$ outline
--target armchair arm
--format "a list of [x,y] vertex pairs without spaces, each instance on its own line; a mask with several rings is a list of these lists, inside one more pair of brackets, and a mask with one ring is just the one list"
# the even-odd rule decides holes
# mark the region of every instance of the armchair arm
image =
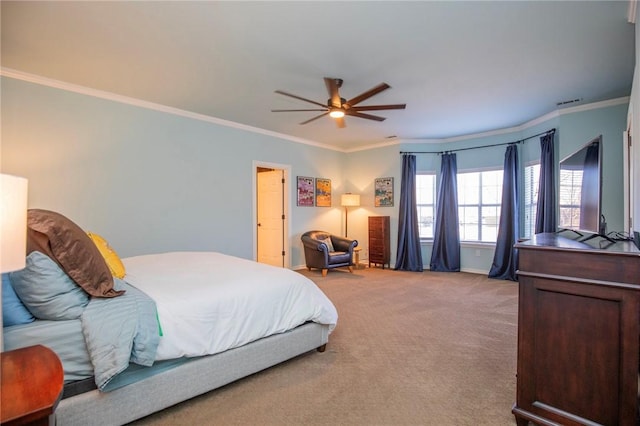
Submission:
[[318,240],[315,239],[305,235],[304,234],[301,238],[303,245],[307,248],[314,250],[328,252],[327,246],[322,241]]
[[307,267],[326,268],[328,267],[329,259],[329,253],[326,244],[307,235],[303,235],[301,238],[304,247],[305,259]]
[[334,235],[331,235],[331,239],[335,250],[337,251],[352,252],[354,247],[358,246],[358,240],[352,240],[342,237]]

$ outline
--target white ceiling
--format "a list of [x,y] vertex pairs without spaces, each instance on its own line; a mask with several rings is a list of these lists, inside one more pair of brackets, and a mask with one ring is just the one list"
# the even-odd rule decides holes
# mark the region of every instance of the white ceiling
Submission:
[[[627,23],[628,1],[494,1],[490,2],[428,1],[365,1],[343,2],[316,1],[206,2],[23,2],[1,1],[1,67],[185,110],[329,145],[346,151],[385,142],[392,134],[401,140],[441,139],[517,126],[558,109],[556,102],[582,98],[578,105],[630,95],[634,65],[634,25]],[[385,81],[393,87],[360,104],[407,103],[406,110],[370,112],[388,118],[383,123],[346,116],[347,127],[339,130],[331,118],[324,117],[302,126],[298,124],[318,114],[311,112],[272,113],[271,109],[311,108],[315,106],[274,93],[278,89],[323,103],[329,98],[322,77],[343,78],[342,97],[349,99]]]

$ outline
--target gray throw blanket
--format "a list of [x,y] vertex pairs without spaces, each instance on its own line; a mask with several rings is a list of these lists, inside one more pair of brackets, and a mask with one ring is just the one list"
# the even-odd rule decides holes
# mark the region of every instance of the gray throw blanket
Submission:
[[115,376],[127,368],[130,362],[144,366],[151,366],[155,359],[156,350],[160,339],[159,327],[155,302],[144,293],[121,280],[114,278],[114,290],[126,290],[123,295],[113,298],[92,298],[81,316],[82,327],[88,352],[94,368],[95,382],[98,388],[102,391]]

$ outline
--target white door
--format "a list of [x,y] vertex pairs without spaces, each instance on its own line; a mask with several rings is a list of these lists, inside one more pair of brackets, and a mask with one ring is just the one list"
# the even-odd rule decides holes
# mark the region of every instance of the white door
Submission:
[[284,204],[284,170],[275,169],[277,170],[258,170],[257,177],[257,258],[258,262],[281,267],[284,267],[284,223],[285,219]]

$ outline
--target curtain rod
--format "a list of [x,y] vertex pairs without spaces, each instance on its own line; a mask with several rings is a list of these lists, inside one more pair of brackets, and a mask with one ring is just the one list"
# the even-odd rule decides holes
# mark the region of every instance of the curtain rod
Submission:
[[515,141],[495,144],[472,147],[463,148],[441,151],[417,151],[413,152],[409,151],[400,151],[400,154],[436,154],[441,155],[447,153],[451,153],[459,151],[469,150],[483,148],[522,143],[530,139],[540,136],[555,133],[556,129],[552,128],[553,129],[533,135],[526,138]]

